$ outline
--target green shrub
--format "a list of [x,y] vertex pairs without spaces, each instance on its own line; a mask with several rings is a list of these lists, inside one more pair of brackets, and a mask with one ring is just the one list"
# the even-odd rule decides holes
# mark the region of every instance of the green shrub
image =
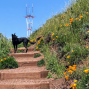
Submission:
[[45,65],[45,61],[43,59],[39,61],[38,60],[37,65],[40,67],[44,65]]
[[77,84],[77,89],[89,89],[89,72],[87,73],[86,73],[83,71],[81,78],[81,79]]
[[47,78],[53,78],[53,76],[48,72]]
[[4,58],[4,55],[2,59],[0,59],[0,69],[7,69],[18,68],[18,63],[13,59],[15,58],[11,56],[7,57],[5,56]]
[[0,33],[0,57],[1,59],[3,55],[4,56],[5,55],[6,56],[9,52],[10,54],[10,49],[9,51],[10,47],[9,40]]
[[34,58],[40,57],[42,55],[40,54],[36,54],[35,53]]
[[[72,48],[68,54],[67,59],[66,57],[66,61],[67,61],[71,64],[69,65],[77,64],[82,60],[86,58],[88,56],[89,50],[83,46],[77,45],[74,47],[72,47]],[[72,51],[73,49],[73,53]],[[68,56],[69,56],[69,57],[68,58]]]

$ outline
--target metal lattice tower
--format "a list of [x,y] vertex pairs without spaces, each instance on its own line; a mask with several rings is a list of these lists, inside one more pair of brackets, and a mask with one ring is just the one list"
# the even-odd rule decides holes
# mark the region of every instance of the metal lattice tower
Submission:
[[[27,15],[27,3],[26,5],[26,17],[25,15],[27,26],[27,38],[28,36],[28,30],[29,32],[29,37],[30,35],[31,34],[32,34],[33,21],[34,16],[33,15],[33,3],[32,6],[32,15],[30,15],[30,7],[29,10],[29,15]],[[31,22],[30,20],[31,17]],[[30,33],[30,32],[31,32],[31,33]]]

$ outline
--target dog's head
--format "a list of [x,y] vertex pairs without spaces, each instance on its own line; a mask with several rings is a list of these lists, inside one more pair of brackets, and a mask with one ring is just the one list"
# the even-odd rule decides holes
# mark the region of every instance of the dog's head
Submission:
[[14,39],[18,37],[14,34],[16,33],[12,34],[12,39]]

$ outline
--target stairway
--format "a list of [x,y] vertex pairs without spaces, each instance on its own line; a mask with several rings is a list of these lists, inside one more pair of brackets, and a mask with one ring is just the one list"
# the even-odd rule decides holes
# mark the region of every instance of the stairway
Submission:
[[[48,74],[48,69],[47,71],[43,65],[43,67],[39,67],[37,66],[37,62],[43,58],[44,57],[42,53],[39,52],[41,51],[34,51],[34,49],[35,45],[31,45],[33,46],[28,47],[28,52],[26,53],[13,53],[14,51],[14,49],[11,49],[11,52],[13,52],[8,55],[10,56],[14,56],[16,61],[18,62],[19,67],[14,69],[6,69],[0,70],[0,89],[50,89],[50,81],[54,79],[46,79],[46,78]],[[38,53],[42,54],[41,55],[40,57],[34,58],[34,55]],[[23,47],[18,49],[25,50],[25,48]]]

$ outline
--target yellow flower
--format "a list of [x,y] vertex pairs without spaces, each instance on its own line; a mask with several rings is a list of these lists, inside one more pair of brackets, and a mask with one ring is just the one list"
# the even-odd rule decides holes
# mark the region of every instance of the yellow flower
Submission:
[[3,61],[3,59],[0,60]]
[[72,87],[72,89],[76,89],[76,87]]
[[73,67],[76,67],[76,65],[73,65]]
[[81,19],[78,20],[81,21]]
[[62,27],[61,23],[60,26],[61,27]]
[[6,60],[6,58],[3,59]]
[[71,18],[70,21],[71,24],[73,22],[73,18]]
[[38,49],[38,47],[35,48]]
[[40,44],[40,41],[38,41],[38,44]]
[[75,87],[76,87],[77,84],[72,85]]
[[29,40],[32,42],[33,42],[33,40]]
[[85,47],[88,48],[88,47],[89,46]]
[[66,75],[66,72],[64,72],[64,75]]
[[67,75],[65,77],[67,81],[69,78],[69,76]]
[[54,34],[55,33],[52,33],[52,37]]
[[89,34],[89,31],[87,31],[88,32]]
[[55,40],[54,38],[53,40]]
[[73,84],[71,84],[70,87],[73,87]]
[[72,67],[72,70],[75,71],[76,70],[75,67]]
[[30,44],[29,42],[28,44]]
[[70,55],[68,55],[67,58],[70,58]]
[[63,15],[60,17],[63,18]]
[[67,24],[66,22],[66,26],[69,26],[68,22]]
[[69,66],[69,69],[72,69],[72,66]]
[[88,12],[85,13],[88,14]]
[[81,19],[83,16],[80,16]]
[[69,71],[69,68],[67,68],[67,71]]
[[83,71],[86,73],[88,73],[88,69]]
[[73,49],[72,52],[73,54]]
[[77,20],[78,20],[78,18],[74,18]]
[[58,38],[58,36],[55,37]]
[[74,80],[75,84],[77,81],[78,80]]
[[71,70],[67,71],[72,74],[73,71]]

